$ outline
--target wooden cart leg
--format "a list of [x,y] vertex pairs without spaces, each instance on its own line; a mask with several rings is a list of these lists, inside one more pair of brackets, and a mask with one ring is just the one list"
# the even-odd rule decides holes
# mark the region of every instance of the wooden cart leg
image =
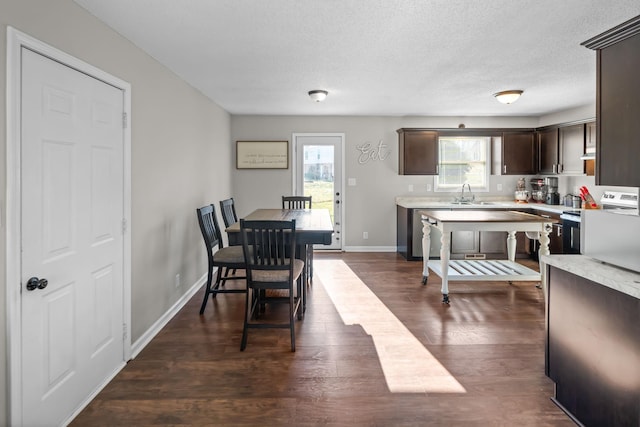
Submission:
[[428,278],[429,274],[428,269],[428,265],[430,253],[430,238],[431,226],[428,220],[424,217],[422,218],[423,228],[422,248],[423,250],[423,264],[422,285],[426,285]]
[[441,244],[442,244],[440,253],[441,257],[441,275],[442,283],[441,292],[443,295],[443,304],[449,304],[449,300],[448,279],[450,252],[450,233],[442,232]]
[[507,243],[507,248],[508,260],[512,262],[515,262],[515,258],[517,242],[516,237],[516,231],[510,231],[508,232]]
[[542,255],[550,255],[549,244],[550,240],[549,238],[549,234],[553,227],[551,223],[545,223],[540,234],[539,240],[540,244],[538,255],[539,255],[539,267],[541,276],[540,281],[540,285],[546,298],[547,291],[545,269],[545,265],[542,259]]

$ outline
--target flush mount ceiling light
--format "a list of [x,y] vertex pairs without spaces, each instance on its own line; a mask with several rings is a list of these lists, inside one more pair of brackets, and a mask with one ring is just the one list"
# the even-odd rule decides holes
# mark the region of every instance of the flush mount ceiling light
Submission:
[[499,101],[504,104],[510,104],[516,101],[520,97],[523,92],[522,90],[509,90],[505,91],[498,92],[492,95]]
[[316,102],[320,102],[324,100],[327,97],[328,93],[326,90],[313,90],[308,92],[309,97]]

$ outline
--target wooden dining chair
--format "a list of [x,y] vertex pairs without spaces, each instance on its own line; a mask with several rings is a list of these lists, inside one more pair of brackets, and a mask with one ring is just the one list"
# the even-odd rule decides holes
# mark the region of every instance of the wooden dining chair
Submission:
[[234,200],[235,199],[231,198],[219,201],[222,216],[226,228],[238,222],[238,218],[236,213]]
[[[282,196],[282,209],[312,209],[312,196]],[[313,276],[313,245],[307,245],[306,248],[307,258],[306,256],[307,269],[308,275],[307,273],[308,280],[312,280]]]
[[[229,199],[221,200],[219,203],[222,216],[225,227],[226,228],[238,222],[238,220],[235,208],[234,199],[230,197]],[[240,246],[241,242],[237,233],[227,233],[228,242],[229,246]],[[224,274],[229,276],[229,269],[227,268]],[[231,274],[236,274],[236,269],[231,269]]]
[[[290,329],[291,351],[295,351],[295,316],[300,320],[303,316],[302,301],[302,284],[301,275],[304,268],[304,262],[295,258],[295,220],[287,221],[248,221],[240,218],[240,233],[246,261],[247,283],[248,292],[246,296],[244,325],[241,346],[241,352],[246,348],[248,329],[281,328],[286,328]],[[266,313],[266,307],[273,303],[280,304],[288,304],[288,321],[285,323],[274,317],[274,313]]]
[[[216,216],[215,210],[215,206],[212,204],[197,209],[197,216],[207,252],[208,264],[208,274],[204,297],[199,314],[203,314],[210,295],[214,299],[218,293],[246,293],[246,287],[227,289],[224,288],[227,280],[245,280],[247,276],[229,276],[227,272],[231,269],[245,269],[245,260],[242,246],[232,246],[224,247],[220,230]],[[213,268],[217,266],[217,273],[215,283],[213,283]],[[223,275],[223,269],[227,270]]]
[[282,196],[282,209],[312,209],[312,196]]
[[[222,200],[219,202],[222,216],[226,228],[238,222],[238,219],[235,208],[235,203],[233,197],[228,199]],[[238,246],[242,244],[237,233],[227,233],[229,246]]]

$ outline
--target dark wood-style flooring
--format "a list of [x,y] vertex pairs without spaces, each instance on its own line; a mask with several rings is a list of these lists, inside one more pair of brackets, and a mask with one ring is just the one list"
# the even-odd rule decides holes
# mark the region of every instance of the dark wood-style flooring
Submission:
[[[279,426],[574,426],[567,416],[550,401],[554,386],[544,373],[544,305],[542,291],[531,282],[475,282],[450,284],[451,306],[441,305],[439,277],[431,274],[427,287],[421,285],[422,262],[409,262],[394,253],[359,253],[325,254],[315,252],[315,275],[304,320],[297,322],[296,353],[290,352],[288,330],[250,330],[246,351],[239,352],[245,296],[226,293],[209,302],[203,317],[198,314],[202,295],[199,291],[159,334],[76,418],[71,426],[212,425]],[[334,276],[348,279],[331,284],[332,292],[360,289],[361,294],[347,295],[340,304],[331,299],[322,280],[333,280],[328,272],[335,266]],[[440,382],[458,385],[458,391],[439,386]],[[349,316],[357,310],[356,322]]]

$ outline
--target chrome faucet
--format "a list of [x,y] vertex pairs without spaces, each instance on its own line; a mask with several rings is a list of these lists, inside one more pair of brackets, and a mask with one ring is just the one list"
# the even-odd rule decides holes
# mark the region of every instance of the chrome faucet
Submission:
[[[466,183],[462,185],[461,191],[461,195],[458,201],[461,203],[469,202],[473,202],[475,199],[475,195],[472,194],[470,184]],[[469,198],[465,198],[464,194],[465,190],[465,185],[467,188],[470,196]]]

